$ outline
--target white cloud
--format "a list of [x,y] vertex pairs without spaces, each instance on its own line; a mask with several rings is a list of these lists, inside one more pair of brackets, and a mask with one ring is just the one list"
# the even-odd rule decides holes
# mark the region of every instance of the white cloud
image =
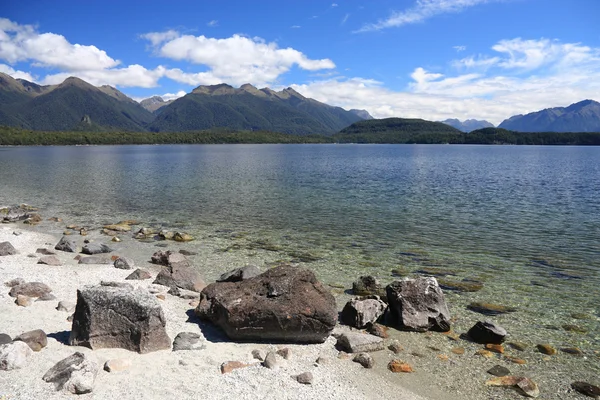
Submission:
[[171,40],[179,36],[179,32],[174,30],[169,30],[162,32],[152,32],[140,35],[141,38],[149,40],[153,46],[157,46],[162,43],[166,41]]
[[167,70],[164,67],[160,66],[151,71],[140,65],[134,64],[124,68],[97,70],[86,70],[75,73],[71,71],[48,75],[40,82],[45,85],[54,84],[58,84],[62,82],[67,78],[74,75],[95,86],[106,85],[125,87],[140,87],[147,88],[156,87],[159,79],[164,76]]
[[515,114],[531,112],[550,107],[565,106],[584,99],[600,99],[600,49],[592,48],[575,43],[561,43],[557,41],[512,39],[501,41],[491,48],[500,55],[492,57],[488,55],[473,56],[451,63],[462,68],[473,68],[477,71],[450,75],[430,72],[421,67],[416,68],[411,75],[412,81],[404,91],[394,91],[386,88],[379,82],[355,78],[347,79],[340,78],[316,81],[293,87],[304,95],[334,105],[350,108],[367,109],[374,117],[409,117],[439,120],[450,118],[466,119],[470,118],[485,119],[496,124]]
[[9,66],[5,64],[0,64],[0,72],[11,76],[16,79],[23,79],[31,82],[35,82],[36,80],[30,73],[18,70],[16,70]]
[[302,69],[312,71],[335,68],[335,64],[329,59],[312,60],[301,52],[292,48],[279,48],[275,42],[268,43],[259,38],[251,38],[239,35],[234,35],[228,38],[220,39],[202,36],[182,35],[162,43],[156,50],[157,54],[175,60],[181,60],[208,67],[209,71],[197,73],[185,73],[179,70],[173,70],[166,76],[180,82],[191,84],[205,84],[209,82],[225,82],[236,85],[249,82],[258,85],[270,84],[276,81],[280,76],[288,71],[295,65]]
[[466,46],[462,45],[456,45],[458,46],[453,46],[454,49],[458,52],[462,52],[466,50],[467,48]]
[[349,19],[350,15],[348,12],[343,18],[341,22],[341,25],[344,25],[347,21]]
[[162,98],[165,102],[179,98],[184,96],[187,94],[185,91],[181,90],[176,93],[155,94],[145,97],[130,97],[134,100],[139,103],[140,102],[151,97],[158,96]]
[[338,4],[336,3],[332,3],[331,6],[332,8],[337,7],[338,7]]
[[498,1],[501,0],[417,0],[413,7],[402,11],[392,13],[388,18],[380,20],[375,23],[365,25],[356,32],[376,31],[387,28],[403,26],[404,25],[422,22],[437,15],[451,13],[459,13],[467,8],[482,4]]
[[299,25],[294,25],[290,27],[293,29],[298,29],[302,27]]
[[105,51],[101,50],[96,47],[69,43],[63,36],[51,33],[38,34],[31,25],[20,25],[3,18],[0,21],[0,58],[12,64],[21,61],[32,61],[35,66],[50,67],[73,71],[88,70],[99,70],[117,66],[121,62],[108,56]]
[[207,23],[207,26],[211,27],[215,27],[218,26],[219,21],[217,20],[212,20]]

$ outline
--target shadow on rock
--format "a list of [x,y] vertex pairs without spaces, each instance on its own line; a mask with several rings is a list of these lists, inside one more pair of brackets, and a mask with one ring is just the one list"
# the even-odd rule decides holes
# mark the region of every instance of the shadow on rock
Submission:
[[233,342],[233,340],[229,339],[225,333],[221,329],[209,322],[203,321],[196,315],[193,308],[186,311],[188,318],[186,322],[198,324],[201,331],[207,341],[215,343],[229,342]]

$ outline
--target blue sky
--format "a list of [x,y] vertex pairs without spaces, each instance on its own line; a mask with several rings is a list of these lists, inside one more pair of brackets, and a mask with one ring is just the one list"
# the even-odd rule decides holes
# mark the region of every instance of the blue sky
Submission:
[[431,120],[476,118],[498,123],[514,114],[567,105],[588,98],[600,100],[600,0],[472,0],[274,1],[46,1],[6,0],[0,9],[0,72],[44,84],[57,84],[69,76],[77,76],[95,85],[110,84],[138,101],[155,94],[170,99],[191,91],[196,86],[225,82],[237,87],[245,83],[278,89],[290,86],[306,96],[337,106],[365,109],[376,117],[417,117]]

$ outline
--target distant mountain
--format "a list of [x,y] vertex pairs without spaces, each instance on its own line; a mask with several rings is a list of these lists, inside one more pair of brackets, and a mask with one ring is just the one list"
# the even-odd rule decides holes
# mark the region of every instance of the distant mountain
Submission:
[[388,119],[376,119],[359,121],[345,128],[333,137],[336,141],[346,143],[350,142],[357,143],[447,143],[458,140],[463,136],[463,133],[457,129],[440,122],[433,122],[420,119],[386,118]]
[[495,126],[489,122],[484,120],[468,119],[463,122],[457,119],[447,119],[441,122],[451,126],[463,132],[470,132],[479,129],[493,127]]
[[42,86],[23,80],[17,80],[5,74],[0,74],[0,124],[35,130],[53,131],[85,129],[92,127],[96,130],[114,130],[143,131],[153,118],[152,114],[144,109],[137,103],[116,89],[109,86],[95,87],[80,79],[72,77],[68,78],[60,85],[48,86]]
[[516,115],[502,122],[498,127],[514,131],[527,132],[600,132],[600,103],[593,100],[585,100],[566,107],[551,108],[523,115]]
[[199,86],[190,93],[163,107],[150,126],[150,130],[160,132],[172,132],[198,130],[220,127],[242,130],[264,130],[301,135],[314,134],[331,134],[363,118],[355,114],[338,107],[334,107],[303,96],[291,88],[277,92],[268,88],[258,89],[248,83],[236,89],[226,84],[209,86]]
[[349,110],[349,111],[355,114],[364,120],[370,120],[375,118],[371,116],[367,110],[353,109]]
[[149,111],[153,113],[155,113],[160,109],[172,103],[175,100],[164,101],[162,97],[158,96],[154,96],[143,100],[139,103],[142,107]]

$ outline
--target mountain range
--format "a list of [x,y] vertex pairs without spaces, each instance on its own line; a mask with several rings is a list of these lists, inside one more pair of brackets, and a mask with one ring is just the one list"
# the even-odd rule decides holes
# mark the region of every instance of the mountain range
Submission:
[[524,132],[600,132],[600,103],[593,100],[586,100],[563,107],[550,108],[524,115],[516,115],[503,121],[498,127],[509,130]]
[[138,103],[111,86],[96,87],[78,78],[70,77],[58,85],[42,86],[0,73],[0,124],[34,130],[53,131],[79,130],[104,131],[116,130],[162,132],[179,132],[208,129],[218,127],[240,130],[264,130],[301,135],[312,134],[332,134],[355,122],[371,116],[364,110],[349,111],[307,98],[290,88],[277,92],[268,88],[258,89],[248,83],[237,89],[225,84],[198,87],[188,94],[175,100],[166,101],[156,96]]
[[468,119],[463,122],[457,119],[447,119],[441,122],[451,126],[463,132],[469,132],[483,128],[494,127],[493,124],[485,120]]

